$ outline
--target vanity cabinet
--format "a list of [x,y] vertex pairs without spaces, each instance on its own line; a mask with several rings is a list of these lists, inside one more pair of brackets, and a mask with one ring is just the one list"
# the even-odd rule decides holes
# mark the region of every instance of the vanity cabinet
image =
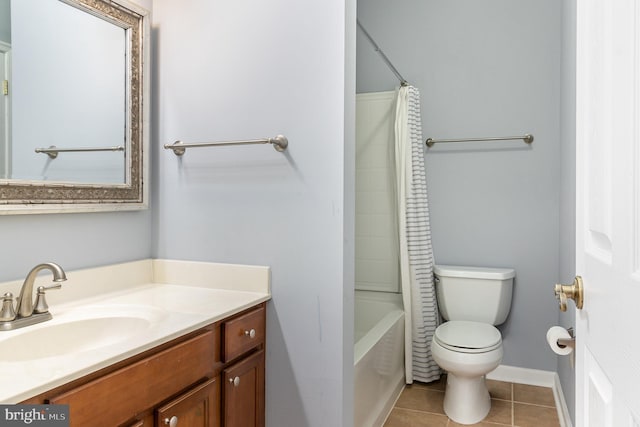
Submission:
[[22,403],[69,404],[70,426],[112,427],[118,426],[135,427],[260,427],[264,427],[265,329],[265,304],[264,303],[212,324],[143,353],[44,393]]

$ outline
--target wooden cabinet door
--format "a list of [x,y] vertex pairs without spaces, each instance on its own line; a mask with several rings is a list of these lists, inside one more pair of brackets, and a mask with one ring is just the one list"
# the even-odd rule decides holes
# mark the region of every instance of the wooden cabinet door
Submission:
[[196,387],[156,410],[156,416],[155,427],[220,427],[220,386],[217,378],[214,378]]
[[223,427],[263,427],[265,423],[264,417],[265,409],[264,372],[265,366],[263,349],[231,366],[223,371],[224,394],[223,423]]

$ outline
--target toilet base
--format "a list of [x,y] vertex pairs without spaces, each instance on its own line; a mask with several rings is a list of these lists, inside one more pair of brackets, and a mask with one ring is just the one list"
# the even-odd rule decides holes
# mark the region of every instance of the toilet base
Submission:
[[484,376],[474,377],[459,377],[449,372],[447,374],[447,382],[444,399],[444,411],[450,419],[460,424],[472,424],[482,421],[488,414],[491,407],[491,402],[489,393],[486,386]]

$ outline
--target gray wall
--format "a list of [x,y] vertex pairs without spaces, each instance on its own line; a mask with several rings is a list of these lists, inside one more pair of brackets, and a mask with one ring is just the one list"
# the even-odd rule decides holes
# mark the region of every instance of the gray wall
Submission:
[[[561,122],[561,188],[560,211],[560,279],[565,283],[570,283],[576,274],[575,267],[575,207],[576,203],[575,184],[575,152],[576,136],[575,132],[576,104],[576,83],[575,79],[576,63],[576,0],[562,1],[563,7],[562,85]],[[571,416],[575,421],[575,369],[571,366],[569,357],[558,357],[558,371],[563,391]],[[559,324],[567,328],[575,326],[575,305],[570,302],[566,313],[560,312]]]
[[[436,262],[453,264],[514,267],[517,273],[511,315],[502,327],[505,353],[503,363],[507,365],[556,371],[556,357],[546,345],[545,331],[558,321],[558,311],[551,288],[559,277],[560,123],[560,91],[562,28],[562,3],[555,0],[489,0],[481,2],[470,0],[402,0],[391,3],[383,0],[359,1],[358,18],[407,80],[422,91],[423,136],[438,138],[517,135],[527,132],[536,136],[531,148],[520,142],[454,145],[438,145],[428,150],[426,157],[433,244]],[[399,83],[363,37],[358,33],[357,92],[390,90]]]
[[149,211],[136,212],[51,215],[34,215],[0,216],[0,234],[2,241],[0,248],[0,282],[24,278],[31,268],[41,262],[50,261],[59,263],[63,268],[70,270],[133,260],[149,258],[151,254],[151,215]]
[[155,257],[270,265],[273,299],[267,306],[267,426],[348,426],[352,424],[353,352],[353,222],[355,63],[355,54],[355,2],[334,0],[314,3],[283,0],[272,2],[229,2],[155,0],[154,4],[155,66],[156,72],[155,148],[178,139],[186,141],[214,141],[269,137],[281,133],[289,137],[290,147],[285,153],[278,153],[269,146],[222,147],[193,149],[179,159],[169,151],[158,150],[154,182],[160,189],[154,203]]

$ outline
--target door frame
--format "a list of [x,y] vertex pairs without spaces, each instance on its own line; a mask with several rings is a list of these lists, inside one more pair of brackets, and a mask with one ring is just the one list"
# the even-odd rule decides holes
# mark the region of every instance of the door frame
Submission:
[[[11,80],[11,57],[12,53],[10,44],[0,40],[0,66],[4,75],[4,79],[0,78],[0,101],[2,108],[0,108],[0,119],[3,123],[3,130],[0,134],[0,179],[10,178],[11,174],[11,101],[12,93],[10,85]],[[4,96],[2,80],[7,80],[9,84],[8,94]]]

